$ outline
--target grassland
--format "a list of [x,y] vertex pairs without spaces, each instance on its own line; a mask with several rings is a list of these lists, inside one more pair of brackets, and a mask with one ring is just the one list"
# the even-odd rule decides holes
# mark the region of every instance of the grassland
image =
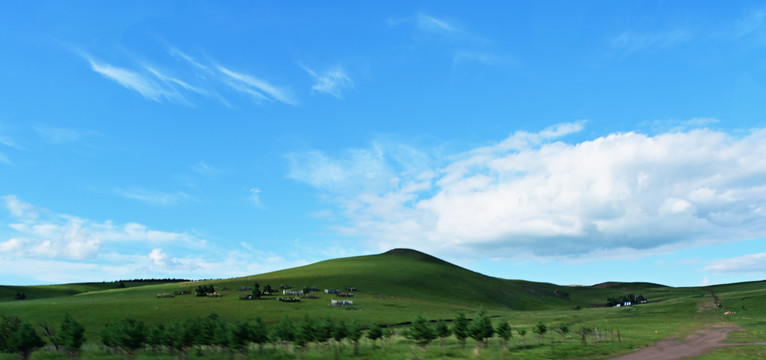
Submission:
[[[371,343],[363,344],[359,359],[441,358],[495,358],[544,359],[548,358],[599,359],[631,351],[668,337],[682,338],[698,329],[719,326],[741,325],[743,329],[733,333],[729,341],[743,343],[766,341],[766,282],[755,282],[703,287],[675,288],[649,283],[612,283],[593,287],[560,285],[493,278],[448,263],[417,251],[395,250],[383,254],[330,260],[306,266],[241,278],[199,282],[183,282],[116,288],[114,283],[81,284],[27,287],[0,287],[0,314],[12,314],[32,323],[46,322],[57,326],[67,312],[84,325],[93,350],[84,355],[102,358],[112,356],[95,350],[99,331],[105,323],[128,317],[144,321],[148,325],[177,322],[186,318],[216,313],[225,321],[250,320],[258,316],[272,326],[285,314],[296,321],[306,318],[330,317],[338,320],[357,321],[364,325],[406,323],[420,315],[431,320],[453,318],[459,311],[474,317],[479,308],[485,308],[495,321],[508,320],[515,329],[526,329],[530,332],[523,339],[515,332],[509,349],[503,349],[497,339],[478,354],[473,346],[463,349],[451,337],[444,348],[435,343],[426,349],[417,348],[410,340],[395,337],[389,340],[384,351],[377,351]],[[276,288],[285,283],[299,289],[309,285],[321,289],[355,286],[354,307],[346,310],[331,306],[330,300],[338,297],[314,291],[315,299],[305,299],[298,303],[283,303],[268,297],[264,300],[244,301],[239,299],[241,286],[253,286],[254,282]],[[269,358],[292,358],[299,354],[305,359],[351,356],[350,349],[342,356],[337,349],[317,347],[316,351],[300,352],[267,349]],[[620,308],[603,308],[606,298],[630,294],[643,294],[651,301],[647,304]],[[763,347],[747,346],[720,349],[721,358],[741,359],[762,358]],[[193,291],[200,284],[213,284],[222,297],[176,296],[172,298],[157,298],[157,293],[171,293],[182,290]],[[540,344],[530,329],[540,320],[551,327],[566,325],[573,331],[564,336],[550,332]],[[594,329],[583,345],[576,331],[582,328]],[[26,292],[28,300],[14,302],[13,297],[18,292]],[[36,358],[57,357],[57,353],[37,352]],[[138,357],[163,358],[146,352]]]

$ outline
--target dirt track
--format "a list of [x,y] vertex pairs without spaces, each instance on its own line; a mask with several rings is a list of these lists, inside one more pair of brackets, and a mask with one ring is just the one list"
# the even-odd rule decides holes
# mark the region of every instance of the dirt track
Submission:
[[723,328],[718,328],[701,330],[690,336],[684,341],[666,340],[659,341],[656,345],[642,349],[634,353],[614,358],[611,360],[673,360],[699,356],[721,347],[732,346],[757,345],[766,345],[766,343],[742,344],[722,344],[721,341],[727,338],[729,332],[739,329],[741,327],[727,327]]

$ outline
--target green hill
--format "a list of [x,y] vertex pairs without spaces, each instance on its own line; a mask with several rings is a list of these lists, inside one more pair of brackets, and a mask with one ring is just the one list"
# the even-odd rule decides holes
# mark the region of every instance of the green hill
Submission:
[[[164,283],[145,285],[137,282],[125,288],[117,288],[117,283],[106,283],[13,287],[0,287],[0,314],[13,314],[33,323],[44,322],[58,324],[67,312],[82,323],[93,339],[104,323],[128,317],[144,321],[149,325],[179,321],[189,317],[217,313],[223,320],[251,319],[257,316],[272,324],[286,314],[295,319],[325,316],[346,320],[356,319],[364,324],[394,324],[408,322],[421,315],[429,319],[450,318],[463,311],[470,316],[482,307],[493,314],[533,323],[542,318],[552,321],[585,321],[616,315],[599,310],[609,297],[631,294],[647,296],[651,302],[647,307],[631,313],[661,314],[677,312],[681,309],[694,309],[697,303],[713,291],[727,301],[744,309],[766,299],[763,282],[736,284],[706,288],[675,288],[649,283],[612,283],[589,287],[561,285],[495,278],[477,273],[414,250],[396,249],[382,254],[335,259],[304,266],[252,276],[220,280]],[[311,287],[319,289],[297,303],[285,303],[276,300],[277,295],[254,301],[245,301],[238,299],[250,291],[239,291],[240,287],[252,286],[256,283],[277,289],[282,285],[289,285],[296,289]],[[329,304],[339,296],[324,293],[324,289],[343,289],[355,286],[353,306],[343,309]],[[199,297],[192,295],[180,295],[170,298],[158,298],[156,294],[195,290],[200,285],[214,285],[221,297]],[[19,291],[27,293],[27,300],[16,301],[12,298]]]

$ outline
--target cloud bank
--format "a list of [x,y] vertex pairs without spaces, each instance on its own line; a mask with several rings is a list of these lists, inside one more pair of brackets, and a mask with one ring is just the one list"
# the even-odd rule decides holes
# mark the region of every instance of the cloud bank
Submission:
[[592,256],[621,256],[677,248],[758,238],[766,235],[766,162],[760,154],[766,153],[766,129],[757,129],[740,136],[704,129],[648,135],[634,132],[612,134],[573,144],[557,140],[566,135],[581,130],[584,123],[564,123],[533,133],[517,132],[498,143],[451,156],[447,162],[440,163],[426,150],[411,149],[410,154],[423,161],[409,161],[396,146],[375,143],[368,149],[355,149],[333,156],[316,151],[290,155],[290,177],[327,192],[345,221],[336,227],[341,234],[365,238],[379,250],[402,246],[412,247],[441,254],[501,258],[528,256],[574,258]]

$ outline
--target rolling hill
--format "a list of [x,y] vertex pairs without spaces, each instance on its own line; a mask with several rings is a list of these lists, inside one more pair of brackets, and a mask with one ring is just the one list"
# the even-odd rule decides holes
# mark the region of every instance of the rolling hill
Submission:
[[[393,324],[412,321],[418,314],[430,319],[450,318],[459,312],[474,314],[478,308],[484,308],[494,315],[522,314],[536,311],[538,317],[564,318],[577,309],[597,309],[609,297],[632,293],[646,295],[653,303],[692,304],[682,308],[694,308],[694,303],[711,292],[709,288],[675,288],[649,283],[612,283],[589,287],[577,287],[489,277],[414,250],[395,249],[382,254],[335,259],[295,268],[239,278],[205,281],[177,282],[118,288],[112,283],[81,284],[19,287],[13,286],[0,287],[0,313],[17,315],[30,322],[59,323],[67,313],[79,320],[93,337],[104,323],[130,317],[152,324],[175,322],[191,316],[201,316],[214,313],[227,320],[262,318],[268,323],[276,323],[284,313],[294,318],[329,316],[340,319],[355,319],[365,324]],[[307,298],[298,303],[276,302],[276,296],[254,301],[243,301],[238,298],[248,293],[238,288],[255,284],[277,288],[284,284],[296,288],[315,287],[321,290],[310,294],[316,298]],[[764,299],[763,283],[740,285],[720,286],[712,288],[726,299],[728,291],[740,291],[748,294],[747,306]],[[324,289],[343,289],[351,286],[356,287],[353,306],[345,310],[330,305],[330,300],[339,297],[320,291]],[[181,295],[170,298],[158,298],[157,293],[172,293],[184,290],[192,291],[202,284],[215,286],[221,297],[197,297],[193,295]],[[27,300],[14,301],[13,296],[19,291],[27,293]],[[595,315],[589,312],[577,312],[579,319]],[[542,310],[556,315],[539,315]],[[649,309],[671,310],[656,306]]]

